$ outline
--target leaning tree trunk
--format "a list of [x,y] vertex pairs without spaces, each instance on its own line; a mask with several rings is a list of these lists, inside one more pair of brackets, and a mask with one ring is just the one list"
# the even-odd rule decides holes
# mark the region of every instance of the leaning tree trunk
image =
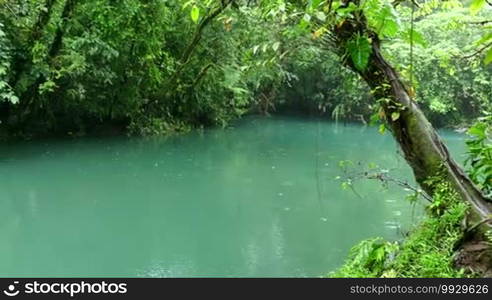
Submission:
[[[381,105],[392,133],[402,150],[405,158],[413,170],[416,180],[422,188],[430,195],[434,194],[435,185],[427,183],[426,178],[438,176],[449,183],[452,188],[462,200],[470,204],[470,219],[474,222],[482,222],[481,227],[487,229],[492,227],[490,218],[492,213],[492,204],[471,181],[456,162],[452,158],[444,144],[437,133],[418,106],[411,98],[399,75],[395,70],[383,57],[380,48],[380,41],[376,33],[368,27],[364,17],[361,12],[356,18],[346,20],[333,29],[334,43],[340,54],[344,55],[347,42],[357,35],[365,35],[371,39],[372,51],[366,68],[362,70],[356,68],[350,57],[344,57],[344,63],[350,68],[358,73],[368,84],[372,90],[376,99],[390,99],[386,102],[382,101]],[[391,118],[392,114],[397,117]]]

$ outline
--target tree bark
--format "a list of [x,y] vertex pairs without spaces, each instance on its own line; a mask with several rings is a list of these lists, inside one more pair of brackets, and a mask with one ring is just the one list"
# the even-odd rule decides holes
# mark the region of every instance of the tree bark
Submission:
[[[372,90],[376,99],[389,99],[389,102],[382,102],[382,107],[387,122],[407,161],[411,167],[417,182],[429,195],[433,195],[435,191],[435,186],[427,182],[427,178],[438,176],[449,183],[461,200],[470,204],[470,220],[475,223],[483,221],[481,227],[485,229],[492,228],[490,217],[492,213],[492,204],[473,183],[450,155],[448,150],[433,127],[415,102],[411,98],[408,91],[397,72],[383,57],[380,46],[380,40],[377,34],[368,27],[362,11],[357,17],[345,20],[343,24],[333,29],[333,38],[334,44],[340,55],[344,55],[347,42],[357,34],[368,36],[371,40],[372,50],[367,67],[363,70],[357,69],[349,57],[344,57],[344,64],[356,72],[365,80]],[[393,113],[399,116],[395,119],[391,118]],[[350,0],[356,4],[357,0]]]

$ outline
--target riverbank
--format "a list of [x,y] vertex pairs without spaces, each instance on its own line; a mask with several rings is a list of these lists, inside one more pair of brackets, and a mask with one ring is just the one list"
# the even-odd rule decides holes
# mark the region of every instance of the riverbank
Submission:
[[440,183],[439,192],[433,197],[434,202],[427,207],[427,215],[426,219],[409,232],[403,241],[395,242],[388,242],[381,238],[375,238],[362,241],[351,249],[348,259],[342,267],[327,276],[331,277],[379,277],[435,278],[492,277],[492,262],[491,258],[492,252],[490,245],[491,240],[487,241],[473,241],[467,240],[464,223],[469,207],[455,196],[445,184]]

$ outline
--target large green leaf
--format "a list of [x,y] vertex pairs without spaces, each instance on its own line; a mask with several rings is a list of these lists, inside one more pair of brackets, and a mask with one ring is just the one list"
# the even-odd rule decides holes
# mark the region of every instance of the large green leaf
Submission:
[[492,32],[488,32],[484,34],[479,40],[474,43],[477,45],[479,45],[487,43],[492,41]]
[[364,9],[364,13],[368,20],[369,26],[374,30],[380,35],[384,37],[393,37],[399,32],[400,26],[396,11],[393,6],[383,1],[377,0],[369,0],[365,2]]
[[470,10],[473,15],[477,14],[485,5],[486,4],[486,0],[473,0],[470,6]]
[[365,70],[368,64],[369,58],[372,52],[371,44],[369,40],[366,36],[362,36],[357,35],[347,42],[347,49],[353,63],[356,68],[361,71]]
[[479,122],[473,126],[468,130],[468,134],[474,137],[481,139],[481,140],[486,138],[486,134],[487,124],[485,123]]

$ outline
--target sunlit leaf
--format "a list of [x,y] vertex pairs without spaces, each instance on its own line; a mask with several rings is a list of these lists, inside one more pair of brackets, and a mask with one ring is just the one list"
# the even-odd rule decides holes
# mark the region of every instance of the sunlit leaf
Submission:
[[279,49],[280,43],[279,42],[275,42],[272,46],[272,48],[275,52],[276,51]]
[[380,35],[384,37],[394,37],[400,29],[400,26],[396,11],[393,6],[386,3],[383,5],[377,0],[370,0],[365,3],[364,8],[364,12],[368,20],[369,25]]
[[491,63],[492,61],[492,48],[490,48],[487,52],[484,59],[484,62],[486,65]]
[[17,104],[19,102],[19,98],[17,96],[13,95],[12,94],[9,98],[9,101],[13,104]]
[[256,54],[258,50],[260,45],[257,45],[253,47],[253,54]]
[[398,120],[400,116],[400,112],[394,112],[391,114],[391,118],[393,122],[394,121]]
[[325,22],[326,20],[326,16],[324,12],[320,11],[315,14],[316,18],[322,22]]
[[191,11],[190,15],[191,13],[191,18],[193,22],[197,23],[199,19],[200,12],[198,7],[196,5],[192,7]]
[[472,15],[474,15],[478,13],[485,5],[486,4],[486,0],[473,0],[471,4],[470,5],[470,11]]
[[483,123],[479,123],[474,126],[471,127],[468,131],[468,133],[469,135],[477,137],[481,139],[485,139],[486,137],[485,131],[486,129],[486,125]]
[[310,6],[313,8],[317,8],[321,2],[323,0],[311,0],[310,2]]
[[378,130],[380,134],[384,134],[386,130],[386,128],[385,124],[381,124],[379,127],[379,130]]
[[492,32],[488,32],[484,34],[479,40],[475,42],[476,45],[480,45],[492,41]]

